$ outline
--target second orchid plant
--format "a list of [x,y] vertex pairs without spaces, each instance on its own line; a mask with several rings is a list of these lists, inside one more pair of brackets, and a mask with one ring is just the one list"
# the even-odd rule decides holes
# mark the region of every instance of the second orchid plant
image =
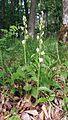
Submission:
[[39,89],[38,91],[40,84],[39,85],[40,82],[40,75],[41,69],[41,65],[44,61],[44,55],[45,53],[43,49],[42,51],[43,45],[43,40],[44,30],[43,32],[44,26],[43,15],[43,11],[41,14],[40,20],[39,29],[40,32],[37,36],[38,44],[38,48],[37,46],[36,50],[38,57],[38,74],[37,87],[37,94],[36,98],[38,98],[39,93]]

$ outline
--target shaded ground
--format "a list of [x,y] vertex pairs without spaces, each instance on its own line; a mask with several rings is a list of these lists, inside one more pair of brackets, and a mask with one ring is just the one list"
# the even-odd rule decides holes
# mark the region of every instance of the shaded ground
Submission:
[[6,91],[5,93],[6,90],[7,92],[8,93],[9,91],[8,92],[6,88],[5,89],[5,91],[3,89],[3,87],[0,87],[1,92],[0,93],[0,120],[17,120],[15,119],[20,120],[68,120],[67,115],[64,111],[62,107],[62,103],[63,103],[62,97],[59,97],[59,93],[56,93],[56,94],[55,98],[53,102],[48,102],[50,103],[46,102],[38,103],[34,103],[35,101],[34,97],[33,99],[31,95],[26,95],[22,94],[24,95],[19,97],[18,96],[10,95],[10,94],[6,94]]

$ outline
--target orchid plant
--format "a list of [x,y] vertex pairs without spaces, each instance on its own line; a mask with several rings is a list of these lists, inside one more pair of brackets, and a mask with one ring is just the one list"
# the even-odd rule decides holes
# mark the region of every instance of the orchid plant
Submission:
[[24,39],[22,41],[23,46],[24,50],[24,63],[26,64],[27,63],[26,52],[26,41],[28,38],[28,34],[26,21],[26,17],[24,15],[23,17],[23,23],[24,27],[21,26],[22,31],[24,31]]
[[44,25],[43,16],[42,18],[43,14],[43,11],[41,14],[41,15],[39,27],[39,31],[41,32],[37,35],[38,44],[38,48],[37,46],[36,50],[38,57],[38,74],[37,87],[37,94],[36,98],[38,98],[39,92],[38,87],[39,89],[40,83],[39,85],[40,81],[40,75],[41,69],[41,65],[44,61],[44,55],[45,53],[43,49],[42,51],[43,45],[43,39],[44,31],[43,33]]

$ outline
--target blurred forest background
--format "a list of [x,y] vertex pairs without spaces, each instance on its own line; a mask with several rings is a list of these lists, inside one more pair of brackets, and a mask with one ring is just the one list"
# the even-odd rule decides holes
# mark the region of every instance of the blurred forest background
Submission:
[[[33,29],[31,27],[31,26],[35,27],[35,33],[37,33],[39,28],[39,24],[41,13],[42,10],[43,12],[43,16],[45,28],[45,33],[46,35],[50,34],[54,34],[55,33],[59,30],[61,25],[62,25],[62,8],[63,10],[62,0],[47,0],[49,1],[45,0],[47,1],[43,0],[0,0],[0,29],[10,29],[8,28],[12,25],[18,26],[19,25],[23,25],[23,15],[25,15],[27,19],[28,29]],[[31,24],[35,24],[34,25],[30,25],[30,23],[31,21]],[[28,30],[30,31],[32,30]],[[32,34],[34,34],[33,32]]]

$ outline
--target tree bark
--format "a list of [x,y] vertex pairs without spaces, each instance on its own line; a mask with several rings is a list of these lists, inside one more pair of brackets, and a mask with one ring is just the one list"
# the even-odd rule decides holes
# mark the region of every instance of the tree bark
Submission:
[[5,14],[5,0],[2,0],[2,17],[4,20]]
[[35,20],[36,8],[36,0],[31,0],[31,5],[29,18],[28,25],[28,31],[30,35],[30,36],[34,37],[35,29]]
[[11,13],[14,14],[14,0],[11,0]]
[[15,20],[14,15],[14,0],[10,0],[11,2],[11,19],[10,20],[11,24],[14,24],[14,18]]
[[68,43],[68,0],[62,0],[63,8],[63,14],[62,18],[63,20],[63,24],[60,29],[58,36],[59,40],[62,40],[66,43]]
[[28,7],[27,0],[24,0],[24,4],[26,16],[27,22],[28,20]]
[[64,0],[62,1],[63,3],[63,24],[64,24],[68,25],[68,0]]

